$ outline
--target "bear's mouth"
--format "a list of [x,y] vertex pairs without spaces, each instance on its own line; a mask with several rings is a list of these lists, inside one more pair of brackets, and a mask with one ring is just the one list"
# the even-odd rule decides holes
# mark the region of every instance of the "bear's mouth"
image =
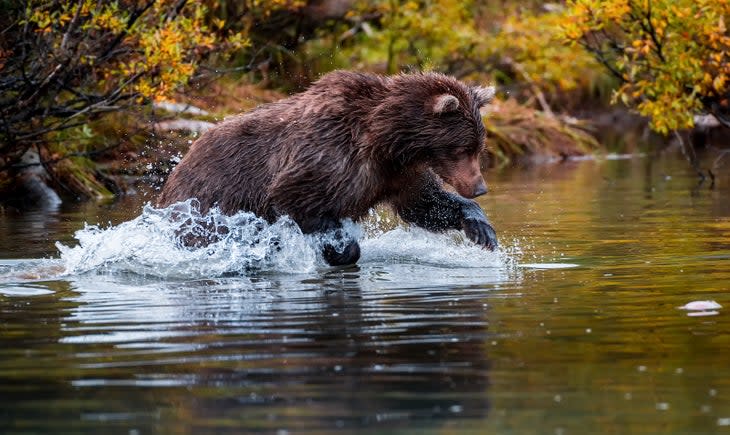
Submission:
[[452,182],[444,177],[442,179],[448,189],[461,196],[468,199],[473,199],[488,193],[488,189],[485,182],[483,180],[475,185],[469,184]]
[[466,180],[461,177],[457,178],[453,178],[448,176],[441,176],[442,180],[458,194],[464,198],[471,199],[481,196],[487,193],[488,189],[483,177],[480,172],[478,175],[470,177]]

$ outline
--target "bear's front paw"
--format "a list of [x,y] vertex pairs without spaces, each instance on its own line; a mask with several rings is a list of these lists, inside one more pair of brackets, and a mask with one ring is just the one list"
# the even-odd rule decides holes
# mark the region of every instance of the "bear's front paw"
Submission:
[[358,260],[360,256],[360,247],[356,240],[350,240],[340,251],[331,244],[327,243],[324,244],[322,253],[325,260],[330,266],[337,266],[355,264]]
[[475,243],[492,251],[494,251],[498,246],[495,230],[493,228],[486,220],[477,218],[467,218],[463,220],[463,229],[467,237]]

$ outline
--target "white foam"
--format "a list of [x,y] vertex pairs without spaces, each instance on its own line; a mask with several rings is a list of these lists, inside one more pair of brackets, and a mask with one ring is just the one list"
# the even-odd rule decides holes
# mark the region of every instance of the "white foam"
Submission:
[[399,226],[392,230],[377,234],[370,238],[361,241],[362,263],[414,263],[459,268],[503,267],[509,259],[499,251],[494,252],[486,250],[467,240],[461,232],[433,233],[417,227],[407,228]]
[[[252,270],[274,270],[284,272],[311,272],[318,264],[318,256],[313,245],[293,221],[283,216],[272,225],[250,213],[241,212],[229,217],[214,209],[204,216],[198,212],[195,201],[189,200],[163,209],[157,209],[149,205],[145,206],[141,215],[133,220],[108,228],[88,225],[74,234],[79,244],[72,248],[57,243],[67,274],[77,274],[91,271],[100,272],[130,272],[167,278],[192,278],[246,273]],[[205,246],[196,248],[188,246],[181,239],[185,234],[201,237],[215,236],[215,240]]]
[[[236,275],[247,275],[253,272],[308,273],[327,266],[321,256],[321,246],[325,241],[332,242],[327,236],[316,237],[303,234],[291,219],[283,217],[271,224],[246,211],[228,217],[215,208],[203,216],[197,210],[197,201],[190,200],[162,209],[146,205],[141,215],[133,220],[107,228],[88,224],[74,235],[79,244],[71,247],[57,243],[66,274],[97,273],[132,273],[170,279],[190,279]],[[387,231],[368,228],[367,235],[359,226],[347,220],[343,225],[343,230],[360,241],[362,256],[358,264],[398,263],[417,264],[456,268],[504,268],[515,263],[504,251],[490,252],[468,241],[460,231],[436,234],[417,228],[398,226]],[[186,246],[181,237],[186,234],[204,238],[212,235],[216,238],[209,244],[198,248]]]

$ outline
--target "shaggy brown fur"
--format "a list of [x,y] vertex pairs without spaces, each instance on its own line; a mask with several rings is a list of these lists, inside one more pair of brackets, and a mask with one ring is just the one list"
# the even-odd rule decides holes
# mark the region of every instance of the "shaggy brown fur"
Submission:
[[[434,231],[462,228],[473,241],[491,249],[496,247],[496,237],[484,214],[475,202],[467,199],[485,193],[486,186],[479,170],[478,156],[486,136],[478,109],[492,98],[492,88],[470,87],[450,77],[436,73],[406,74],[388,77],[337,70],[324,76],[304,92],[225,120],[198,139],[169,177],[157,204],[165,206],[191,198],[198,198],[203,213],[215,205],[228,215],[243,210],[253,212],[271,221],[282,215],[289,215],[305,233],[324,232],[338,229],[342,218],[360,219],[377,203],[389,202],[404,220]],[[359,258],[359,246],[351,239],[343,253],[325,248],[325,258],[332,264],[354,263]],[[461,196],[442,190],[440,178],[452,185]]]

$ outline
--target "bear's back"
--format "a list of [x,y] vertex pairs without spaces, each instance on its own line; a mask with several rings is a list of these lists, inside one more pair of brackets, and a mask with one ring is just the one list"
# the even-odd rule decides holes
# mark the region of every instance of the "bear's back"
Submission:
[[158,206],[165,206],[191,198],[197,198],[203,212],[216,205],[227,215],[242,210],[251,211],[269,220],[281,214],[295,214],[307,200],[307,212],[315,207],[327,207],[325,200],[337,192],[329,192],[323,180],[349,178],[356,169],[351,166],[360,152],[356,143],[363,132],[363,122],[372,106],[387,93],[386,78],[367,74],[339,71],[326,75],[304,92],[278,101],[260,106],[249,112],[230,117],[206,132],[193,144],[187,154],[170,175],[158,200]]

